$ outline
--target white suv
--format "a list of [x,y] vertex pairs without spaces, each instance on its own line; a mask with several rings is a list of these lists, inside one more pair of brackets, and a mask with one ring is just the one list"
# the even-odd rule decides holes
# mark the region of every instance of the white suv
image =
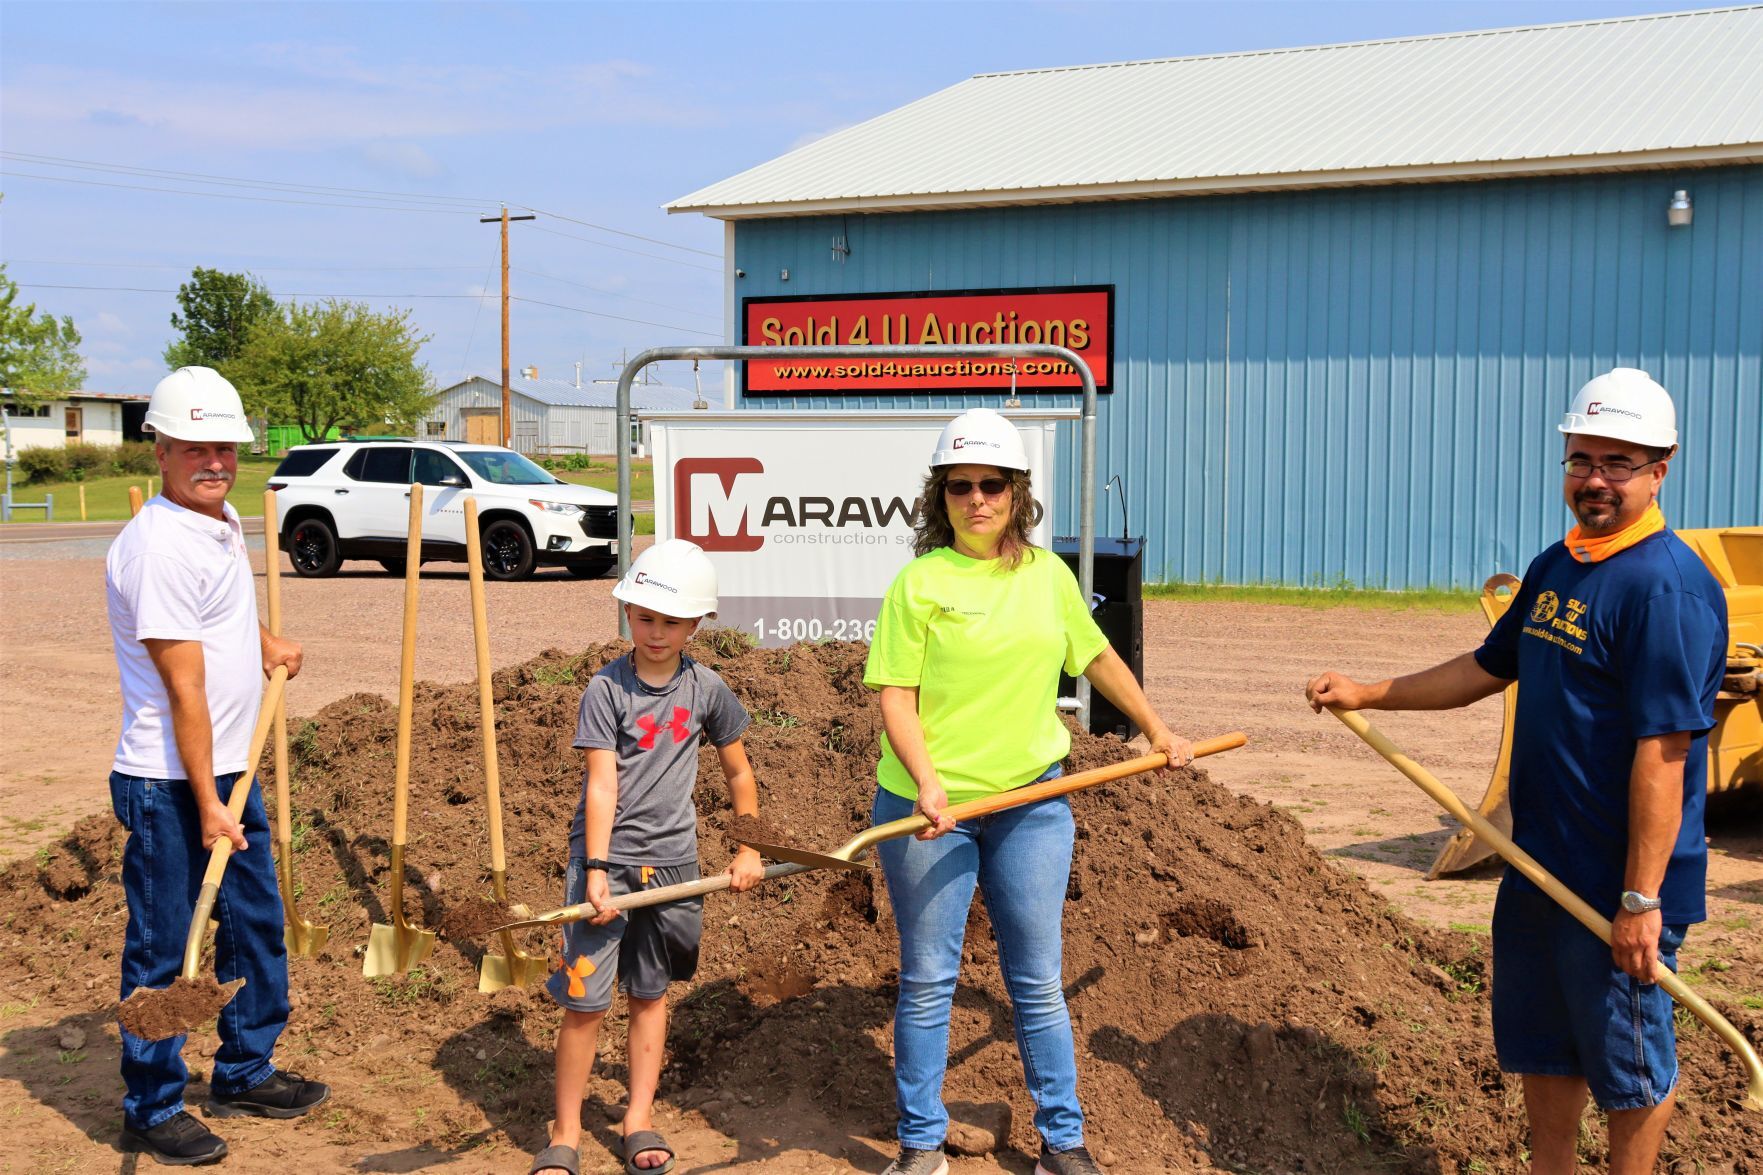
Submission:
[[344,559],[373,559],[394,575],[405,574],[411,485],[424,485],[423,561],[465,561],[464,503],[468,495],[477,499],[486,576],[500,580],[523,579],[539,564],[560,565],[583,578],[601,576],[616,563],[616,496],[606,491],[562,482],[518,452],[496,446],[375,438],[298,446],[289,450],[267,484],[277,492],[278,530],[294,569],[303,577],[333,576]]

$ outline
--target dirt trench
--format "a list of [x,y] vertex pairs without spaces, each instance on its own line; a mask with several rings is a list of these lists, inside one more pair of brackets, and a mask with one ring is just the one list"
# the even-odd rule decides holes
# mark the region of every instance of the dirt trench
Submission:
[[[1187,770],[1107,784],[1072,798],[1079,834],[1067,895],[1065,964],[1089,1137],[1100,1155],[1127,1170],[1470,1172],[1515,1169],[1524,1146],[1517,1086],[1498,1072],[1491,1045],[1483,939],[1422,928],[1308,846],[1296,820]],[[303,1057],[337,1086],[337,1111],[298,1128],[461,1153],[493,1141],[527,1149],[541,1139],[550,1104],[549,1046],[559,1015],[540,990],[475,991],[491,905],[475,687],[420,685],[417,689],[405,912],[443,935],[428,963],[401,979],[363,980],[359,962],[370,922],[385,922],[395,708],[364,693],[337,700],[295,730],[295,870],[302,914],[332,930],[323,956],[291,962],[295,1010],[282,1050],[297,1069]],[[814,873],[771,883],[752,896],[710,898],[698,979],[677,989],[662,1097],[733,1137],[778,1130],[790,1114],[813,1113],[856,1138],[887,1138],[892,1128],[890,1016],[897,977],[893,918],[878,874]],[[880,719],[861,682],[863,646],[837,643],[758,651],[725,636],[695,644],[693,654],[722,674],[755,717],[746,739],[768,826],[797,844],[832,848],[868,824]],[[111,1007],[125,912],[118,874],[123,833],[107,815],[86,820],[49,852],[0,873],[0,991],[89,1019]],[[561,904],[568,823],[581,785],[580,754],[569,749],[582,686],[626,646],[614,642],[571,654],[555,650],[495,674],[511,899],[539,910]],[[1002,1132],[1001,1148],[1032,1157],[1036,1144],[989,925],[976,901],[953,1016],[947,1101]],[[1666,1148],[1669,1169],[1763,1173],[1763,1128],[1730,1101],[1743,1086],[1735,1059],[1693,1023],[1681,1030],[1682,1106]],[[714,750],[702,748],[697,802],[704,872],[726,868],[730,817]],[[1128,757],[1119,741],[1077,735],[1069,770]],[[612,1099],[623,1071],[622,1030],[608,1032],[595,1087]],[[1763,1016],[1738,1006],[1721,1008],[1757,1040]],[[1603,1156],[1603,1131],[1594,1124],[1581,1151],[1589,1163]],[[191,1037],[192,1064],[212,1053],[212,1030]],[[535,934],[528,949],[554,953],[557,943]]]

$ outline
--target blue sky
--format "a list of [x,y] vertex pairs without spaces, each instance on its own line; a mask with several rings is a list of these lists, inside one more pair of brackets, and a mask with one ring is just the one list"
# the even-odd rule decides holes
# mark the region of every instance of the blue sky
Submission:
[[[551,376],[611,377],[620,350],[720,338],[720,223],[660,211],[665,201],[979,72],[1298,45],[1685,9],[1688,5],[1620,0],[1398,3],[717,3],[426,3],[186,4],[9,3],[0,10],[0,259],[41,308],[76,319],[94,388],[147,391],[160,375],[175,287],[197,265],[255,272],[280,295],[348,295],[379,307],[408,307],[429,342],[423,355],[436,377],[498,370],[497,229],[476,221],[503,200],[653,239],[653,243],[550,217],[514,227],[514,294],[537,301],[514,305],[512,362]],[[338,190],[311,194],[77,166],[45,159]],[[352,192],[405,193],[375,201]]]

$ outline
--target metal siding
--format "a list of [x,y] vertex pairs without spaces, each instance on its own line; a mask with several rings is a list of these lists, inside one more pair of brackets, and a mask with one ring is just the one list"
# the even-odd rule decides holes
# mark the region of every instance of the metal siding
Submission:
[[[1116,285],[1114,393],[1101,398],[1098,476],[1122,475],[1133,530],[1149,535],[1149,579],[1385,587],[1476,586],[1496,569],[1517,572],[1570,522],[1560,499],[1558,417],[1578,384],[1613,365],[1642,366],[1672,390],[1679,404],[1682,449],[1661,498],[1674,527],[1760,524],[1763,510],[1763,166],[1692,171],[888,215],[739,221],[734,237],[742,297],[1109,283]],[[1055,532],[1075,534],[1076,427],[1060,427]],[[1003,395],[861,395],[833,402],[867,408],[998,406]],[[1664,206],[1676,186],[1692,191],[1695,224],[1668,230]],[[1120,532],[1116,495],[1098,493],[1098,533]],[[826,397],[764,397],[742,402],[770,408],[827,407]],[[841,263],[829,247],[843,231],[853,252]],[[1076,404],[1063,393],[1034,402]]]

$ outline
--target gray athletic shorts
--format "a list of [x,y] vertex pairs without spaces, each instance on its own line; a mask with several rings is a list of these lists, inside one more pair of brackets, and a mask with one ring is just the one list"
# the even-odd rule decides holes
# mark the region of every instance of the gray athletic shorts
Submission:
[[[702,923],[702,897],[631,910],[600,926],[584,921],[564,925],[562,967],[547,981],[547,989],[558,1005],[577,1012],[603,1012],[611,1006],[615,981],[628,995],[643,999],[662,998],[671,982],[690,980],[696,972]],[[612,897],[699,879],[700,873],[696,862],[683,865],[647,867],[614,864],[607,876]],[[565,905],[586,902],[586,871],[584,858],[570,858],[567,871]]]

